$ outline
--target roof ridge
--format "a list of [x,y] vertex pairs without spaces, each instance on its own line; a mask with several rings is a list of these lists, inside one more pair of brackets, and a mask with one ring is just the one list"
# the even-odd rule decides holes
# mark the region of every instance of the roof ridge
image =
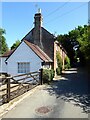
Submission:
[[[51,60],[51,58],[39,46],[32,43],[29,43],[32,44],[35,48],[48,60],[50,59]],[[39,50],[37,48],[39,48]],[[38,47],[36,48],[36,47]],[[43,54],[44,53],[44,54]],[[47,56],[47,57],[46,56]],[[48,58],[47,58],[48,57]]]
[[[38,46],[34,44],[30,42],[29,43],[33,45],[36,50],[38,51],[48,60],[45,55],[43,55],[41,51],[42,51]],[[38,47],[39,49],[36,48]],[[45,54],[44,51],[43,53]],[[28,41],[27,40],[27,42],[28,42]]]
[[[44,61],[45,61],[46,58],[46,61],[52,61],[46,53],[40,48],[38,48],[40,47],[26,40],[24,40],[27,45],[30,47],[31,47],[31,48],[37,55],[40,54],[43,56],[43,58],[41,56],[38,56],[42,59],[42,61],[44,57]],[[28,45],[28,44],[29,44],[30,45]],[[36,51],[38,52],[35,52]]]
[[23,41],[24,41],[26,36],[30,34],[33,30],[35,28],[33,28],[20,40]]
[[10,56],[15,49],[14,49],[7,51],[2,55],[0,56],[2,57],[6,57]]
[[[51,58],[39,46],[36,45],[41,50],[40,52],[42,52],[41,54],[44,53],[45,54],[44,57],[48,60],[50,59],[51,60]],[[49,58],[47,59],[46,56]],[[46,56],[45,55],[46,55]]]

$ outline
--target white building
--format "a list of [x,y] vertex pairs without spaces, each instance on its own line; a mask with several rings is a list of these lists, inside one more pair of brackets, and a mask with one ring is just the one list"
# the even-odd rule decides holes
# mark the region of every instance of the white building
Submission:
[[[38,71],[41,67],[48,68],[54,68],[55,72],[56,70],[56,65],[57,63],[55,58],[56,54],[55,40],[54,35],[49,32],[44,28],[42,26],[42,17],[41,13],[36,13],[34,17],[34,27],[21,41],[20,45],[14,50],[10,51],[6,53],[1,57],[0,58],[0,72],[5,72],[12,75],[16,75],[30,72],[34,71]],[[62,50],[61,46],[60,48],[61,50],[60,55],[62,51]]]

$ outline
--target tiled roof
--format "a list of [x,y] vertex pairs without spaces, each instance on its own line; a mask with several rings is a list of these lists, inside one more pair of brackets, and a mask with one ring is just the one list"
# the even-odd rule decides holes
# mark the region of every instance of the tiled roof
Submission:
[[35,38],[36,32],[35,33],[35,28],[32,29],[22,40],[22,41],[26,40],[33,44],[37,44],[41,50],[42,49],[50,58],[50,60],[51,58],[53,62],[54,58],[54,38],[53,34],[52,34],[45,29],[46,28],[41,27],[41,41]]
[[2,57],[8,57],[13,53],[15,49],[8,51],[1,56]]
[[46,62],[53,62],[49,56],[44,52],[36,45],[32,43],[27,41],[28,40],[24,40],[24,41],[34,52],[39,58]]

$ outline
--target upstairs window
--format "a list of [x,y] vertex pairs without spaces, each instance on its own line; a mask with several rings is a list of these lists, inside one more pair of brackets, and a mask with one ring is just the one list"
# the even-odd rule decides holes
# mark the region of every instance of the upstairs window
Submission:
[[28,62],[19,62],[18,65],[18,73],[29,73],[30,71],[30,63]]

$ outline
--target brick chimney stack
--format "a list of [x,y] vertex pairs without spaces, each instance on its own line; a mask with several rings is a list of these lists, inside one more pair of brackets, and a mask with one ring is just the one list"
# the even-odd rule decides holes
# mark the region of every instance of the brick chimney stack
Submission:
[[34,19],[34,27],[42,27],[42,20],[41,9],[38,9],[38,13],[35,14]]
[[39,47],[43,49],[42,42],[42,28],[41,30],[42,24],[42,20],[41,9],[38,9],[38,13],[35,14],[34,19],[34,44],[38,45]]

